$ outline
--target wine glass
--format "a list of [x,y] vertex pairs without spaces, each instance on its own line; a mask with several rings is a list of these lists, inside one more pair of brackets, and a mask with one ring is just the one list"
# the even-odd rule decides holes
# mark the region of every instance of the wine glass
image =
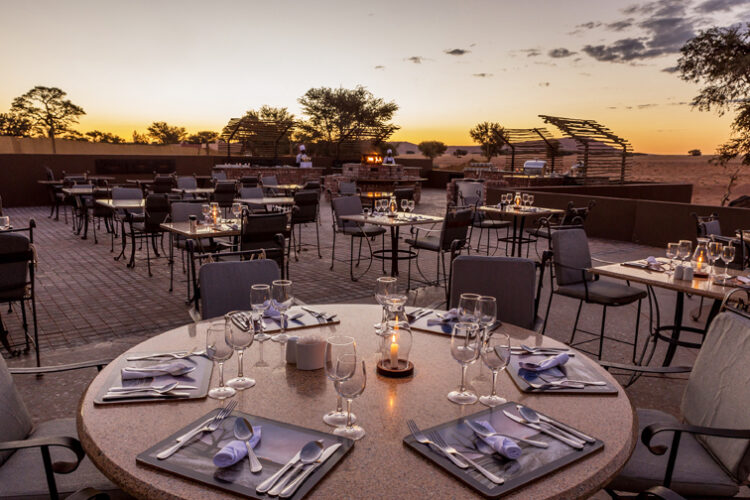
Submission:
[[379,277],[376,281],[375,296],[376,302],[381,305],[382,310],[381,321],[378,325],[375,326],[377,334],[381,335],[385,331],[386,313],[386,299],[397,292],[397,278],[393,277]]
[[255,339],[262,343],[270,338],[270,336],[264,332],[264,321],[263,316],[270,304],[270,286],[266,284],[256,284],[251,286],[251,304],[253,317],[253,321],[259,323],[258,332],[255,336]]
[[679,252],[678,256],[682,261],[686,261],[690,257],[692,249],[692,240],[679,240],[678,247],[679,245]]
[[403,198],[400,203],[402,211],[403,212],[408,213],[408,202],[409,200],[405,198]]
[[224,385],[223,376],[223,370],[224,362],[230,358],[233,352],[232,346],[227,343],[226,336],[226,326],[224,322],[211,323],[207,331],[206,342],[206,357],[218,364],[219,370],[219,386],[211,389],[208,393],[208,396],[215,399],[225,399],[232,396],[236,393],[235,389]]
[[[343,380],[350,377],[353,373],[341,373],[342,365],[337,365],[338,359],[345,355],[352,355],[356,356],[357,351],[355,341],[353,337],[345,336],[333,336],[327,339],[325,355],[325,366],[326,376],[334,383],[339,380]],[[323,417],[323,421],[328,425],[335,427],[346,425],[347,423],[356,421],[356,415],[344,413],[342,396],[339,394],[337,398],[337,409],[328,413]]]
[[[476,304],[475,317],[481,329],[480,334],[481,334],[483,343],[489,338],[489,328],[495,324],[497,316],[497,307],[496,298],[491,296],[480,296]],[[478,376],[472,380],[476,381],[486,381],[488,378],[484,370],[484,365],[480,363],[480,368]]]
[[254,339],[253,331],[249,329],[246,331],[242,329],[232,320],[232,316],[239,311],[233,311],[225,314],[225,333],[227,342],[238,354],[238,376],[227,381],[226,385],[237,390],[243,390],[252,387],[256,384],[255,380],[249,377],[243,376],[243,358],[244,350],[250,347]]
[[273,336],[271,340],[278,342],[286,342],[289,336],[285,333],[287,321],[286,312],[293,302],[292,287],[292,281],[288,280],[274,280],[272,283],[272,293],[274,304],[280,315],[280,322],[281,332]]
[[408,201],[408,210],[409,212],[413,212],[415,208],[415,200],[411,199],[409,200]]
[[236,202],[232,204],[231,210],[233,215],[235,219],[239,219],[240,215],[242,211],[242,207],[241,203]]
[[10,220],[9,216],[0,216],[0,229],[10,229]]
[[462,293],[459,299],[457,315],[460,322],[476,322],[476,315],[477,303],[481,295],[474,293]]
[[211,210],[210,205],[206,204],[201,204],[201,209],[203,217],[205,223],[208,223],[210,219],[210,214]]
[[453,357],[461,366],[461,380],[459,389],[452,391],[447,395],[448,399],[454,403],[462,405],[473,404],[478,400],[477,395],[472,391],[466,388],[465,381],[468,366],[477,360],[480,354],[481,344],[481,338],[478,325],[474,323],[460,322],[454,326],[451,336],[451,353]]
[[666,256],[670,261],[670,268],[674,269],[674,260],[679,254],[679,243],[669,242],[667,247]]
[[509,336],[506,334],[495,332],[482,344],[481,351],[481,357],[483,362],[492,372],[492,387],[491,394],[479,398],[480,403],[490,407],[494,407],[505,403],[506,399],[497,395],[496,390],[496,383],[498,373],[506,368],[509,362],[511,354]]
[[522,196],[522,202],[524,206],[527,206],[529,202],[529,196],[527,193],[523,193]]
[[365,207],[364,209],[363,207],[363,213],[365,218],[369,217],[370,215],[371,210],[369,207]]
[[350,354],[344,354],[339,356],[336,362],[337,367],[336,372],[341,375],[348,373],[350,374],[347,378],[343,378],[334,382],[334,386],[339,396],[346,399],[347,413],[346,425],[336,428],[333,433],[336,435],[343,436],[353,440],[358,440],[365,436],[365,431],[360,425],[352,425],[351,415],[351,406],[353,399],[362,394],[366,386],[366,372],[365,361],[361,359],[361,370],[356,355]]
[[534,195],[530,193],[528,195],[528,200],[529,206],[532,206],[534,202]]
[[730,278],[728,271],[728,265],[734,260],[735,256],[735,245],[731,244],[724,245],[721,254],[721,259],[725,264],[725,269],[723,275],[720,276],[726,280]]
[[722,243],[715,241],[711,241],[708,246],[708,258],[711,263],[711,274],[715,276],[715,268],[716,262],[721,256],[722,251],[723,247]]

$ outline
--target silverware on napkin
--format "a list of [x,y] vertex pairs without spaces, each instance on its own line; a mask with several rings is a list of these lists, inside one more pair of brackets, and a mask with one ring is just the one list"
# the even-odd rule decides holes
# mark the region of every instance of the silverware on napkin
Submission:
[[570,439],[557,432],[540,425],[530,423],[520,417],[514,415],[506,410],[503,410],[504,415],[515,422],[546,434],[576,449],[583,449],[585,443],[583,441]]
[[320,466],[332,455],[336,452],[341,445],[341,443],[336,443],[325,449],[319,459],[314,462],[306,469],[291,483],[282,490],[280,494],[280,498],[286,498],[291,497],[308,476],[316,469]]

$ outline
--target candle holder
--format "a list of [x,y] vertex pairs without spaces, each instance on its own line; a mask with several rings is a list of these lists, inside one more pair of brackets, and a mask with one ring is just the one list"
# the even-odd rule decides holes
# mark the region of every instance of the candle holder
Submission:
[[381,359],[376,366],[376,370],[379,375],[392,378],[403,378],[412,376],[414,372],[414,364],[408,359],[412,344],[412,335],[410,329],[394,327],[388,330],[388,334],[384,338],[382,344]]
[[694,270],[694,278],[706,278],[709,276],[708,269],[709,262],[708,255],[708,244],[710,240],[707,238],[697,238],[697,244],[692,256],[692,266]]

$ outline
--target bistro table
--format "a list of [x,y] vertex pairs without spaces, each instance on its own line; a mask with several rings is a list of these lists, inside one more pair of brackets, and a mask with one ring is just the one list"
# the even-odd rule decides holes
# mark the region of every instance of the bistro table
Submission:
[[[391,276],[395,277],[399,275],[398,264],[399,260],[406,259],[410,259],[415,257],[414,253],[409,250],[399,249],[399,237],[400,227],[440,223],[445,219],[442,217],[419,214],[406,214],[401,212],[397,212],[397,217],[380,216],[372,215],[367,216],[363,214],[359,215],[347,215],[339,217],[342,220],[353,222],[359,225],[369,224],[390,228],[391,245],[390,251],[386,250],[376,251],[372,254],[377,258],[388,258],[388,256],[383,254],[390,254],[391,266]],[[412,219],[412,217],[420,217],[416,219]],[[402,258],[401,254],[405,254]]]
[[[727,293],[735,289],[730,286],[716,285],[711,278],[696,278],[691,281],[675,280],[672,274],[628,266],[623,263],[616,263],[588,269],[591,273],[646,285],[649,293],[655,300],[657,311],[657,324],[655,329],[651,334],[654,347],[658,339],[667,341],[669,345],[662,366],[669,366],[674,356],[678,346],[693,348],[700,348],[702,344],[679,339],[682,331],[705,334],[713,318],[719,311],[722,301]],[[701,329],[683,325],[684,298],[686,293],[715,300],[707,319],[705,328]],[[676,298],[673,325],[660,325],[658,321],[658,303],[652,287],[657,287],[676,292]],[[728,274],[734,276],[743,274],[737,270],[729,269]],[[661,333],[665,330],[670,330],[672,334],[668,337]]]
[[96,192],[110,191],[110,188],[105,188],[93,186],[73,186],[60,190],[68,196],[74,197],[79,208],[81,210],[83,226],[79,225],[76,234],[80,234],[83,228],[83,234],[80,239],[87,239],[89,223],[88,222],[88,205],[84,197],[87,196],[92,196]]
[[[565,212],[559,209],[539,207],[527,207],[511,205],[502,208],[495,206],[485,206],[477,208],[481,211],[503,219],[512,217],[513,221],[513,234],[510,238],[511,244],[511,256],[522,257],[522,245],[525,243],[530,243],[536,240],[523,237],[524,227],[528,218],[536,218],[549,216],[555,214],[560,214]],[[507,241],[507,238],[499,238],[499,241]]]
[[235,201],[243,204],[260,206],[269,205],[290,206],[295,204],[294,197],[261,197],[259,198],[239,198],[235,199]]
[[[141,210],[145,207],[145,200],[141,198],[142,199],[98,199],[94,200],[96,204],[110,209],[114,214],[116,211]],[[121,219],[121,240],[122,248],[120,253],[114,260],[119,260],[124,254],[126,246],[125,229],[125,219],[123,216]],[[115,221],[113,217],[112,222],[111,252],[114,252],[114,225]],[[95,225],[93,230],[96,231]]]
[[[401,443],[408,432],[406,419],[413,419],[423,429],[484,410],[483,405],[460,406],[449,402],[445,395],[459,384],[460,368],[450,355],[450,337],[415,331],[410,358],[415,364],[415,376],[410,379],[383,378],[375,373],[376,351],[380,338],[372,332],[371,324],[381,318],[381,307],[373,305],[317,305],[316,309],[338,314],[339,325],[325,325],[307,331],[325,336],[340,334],[356,337],[358,354],[366,361],[366,390],[352,403],[358,422],[368,433],[310,493],[309,498],[476,498],[479,494]],[[136,463],[136,456],[165,437],[224,403],[211,399],[97,406],[92,403],[117,364],[113,362],[96,376],[79,402],[76,425],[83,448],[98,468],[126,492],[137,497],[153,499],[238,498],[232,494]],[[606,485],[628,460],[637,440],[637,427],[633,408],[625,392],[605,370],[592,362],[597,375],[619,389],[616,395],[537,394],[520,392],[507,375],[498,376],[498,393],[510,400],[526,404],[605,442],[600,451],[526,485],[503,498],[529,500],[586,498]],[[264,368],[253,367],[258,350],[254,345],[245,354],[245,374],[255,378],[258,384],[233,396],[239,402],[238,411],[326,432],[333,431],[321,421],[324,413],[335,406],[336,395],[323,370],[302,371],[285,364]],[[119,357],[124,358],[130,352],[156,352],[205,347],[207,321],[179,327],[145,341]],[[500,330],[511,335],[513,345],[563,346],[558,342],[538,333],[505,324]],[[231,377],[237,371],[236,355],[225,363],[225,376]],[[272,366],[283,354],[281,345],[276,359],[265,349]],[[218,385],[218,370],[213,371],[211,385]],[[489,393],[489,383],[476,388],[481,393]]]
[[184,194],[188,194],[196,196],[197,195],[209,195],[214,193],[214,187],[208,188],[194,188],[186,189],[176,188],[172,188],[172,192],[177,193]]

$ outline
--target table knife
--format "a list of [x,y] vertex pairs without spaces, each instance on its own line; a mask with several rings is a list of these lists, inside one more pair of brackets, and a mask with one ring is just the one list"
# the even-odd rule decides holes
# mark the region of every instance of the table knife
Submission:
[[319,460],[312,464],[306,469],[290,484],[284,488],[280,494],[280,498],[287,498],[292,496],[304,480],[316,469],[324,463],[341,445],[341,443],[337,443],[330,446],[324,450]]
[[142,392],[137,394],[131,393],[120,393],[117,392],[113,393],[108,393],[101,397],[103,401],[122,399],[177,399],[190,396],[190,393],[182,392],[172,392],[163,394]]
[[562,430],[578,438],[590,443],[594,443],[597,441],[595,439],[567,425],[541,414],[539,414],[539,418],[543,421],[561,429]]
[[[109,388],[107,392],[142,392],[151,391],[157,388],[153,386],[133,387],[114,386]],[[197,386],[179,384],[173,389],[180,390],[184,390],[197,389]]]
[[541,426],[527,422],[523,419],[510,413],[506,409],[502,412],[510,419],[520,424],[544,433],[572,447],[581,450],[584,446],[584,442],[576,440],[570,439],[558,433]]
[[301,447],[300,450],[280,469],[274,474],[270,477],[265,480],[256,487],[256,492],[261,494],[265,493],[271,489],[274,485],[295,463],[299,461],[301,453]]

